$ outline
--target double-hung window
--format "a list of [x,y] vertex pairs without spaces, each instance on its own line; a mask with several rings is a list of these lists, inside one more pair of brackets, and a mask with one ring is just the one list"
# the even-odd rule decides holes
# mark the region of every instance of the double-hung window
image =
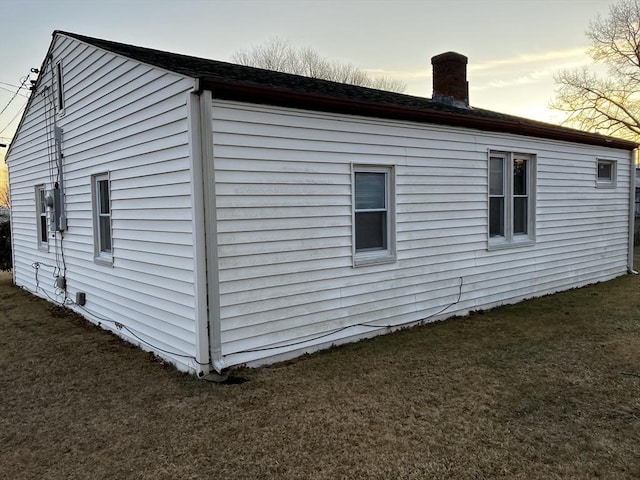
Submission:
[[112,233],[111,222],[110,187],[109,175],[106,173],[93,176],[94,228],[94,233],[95,255],[96,261],[112,262]]
[[489,235],[489,248],[497,248],[514,246],[533,243],[535,239],[535,174],[536,168],[535,155],[491,151],[489,155],[489,209],[488,213]]
[[394,174],[392,167],[380,166],[353,166],[353,237],[354,265],[391,262],[395,261]]
[[42,249],[47,249],[48,245],[48,219],[46,202],[45,198],[46,192],[45,185],[37,185],[35,188],[35,193],[37,224],[38,247]]

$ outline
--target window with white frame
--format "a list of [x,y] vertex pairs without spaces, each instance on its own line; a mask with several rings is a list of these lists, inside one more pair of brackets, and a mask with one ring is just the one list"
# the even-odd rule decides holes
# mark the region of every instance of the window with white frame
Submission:
[[40,248],[46,248],[48,245],[48,219],[46,201],[45,199],[46,191],[45,185],[37,185],[35,188],[35,197],[36,206],[38,246]]
[[111,219],[110,196],[110,188],[109,175],[105,173],[93,176],[94,228],[94,238],[96,259],[111,261],[112,257],[112,236]]
[[515,246],[534,242],[535,236],[535,156],[530,154],[523,154],[491,151],[489,155],[489,210],[488,214],[489,232],[489,247],[494,248]]
[[617,162],[614,160],[598,159],[597,162],[596,186],[602,188],[615,188],[616,184]]
[[392,167],[382,166],[353,166],[353,233],[354,265],[390,262],[395,261],[394,174]]

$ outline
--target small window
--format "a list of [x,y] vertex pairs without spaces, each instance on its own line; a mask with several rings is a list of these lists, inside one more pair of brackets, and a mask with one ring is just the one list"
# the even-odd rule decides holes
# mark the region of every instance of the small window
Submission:
[[56,103],[57,113],[64,114],[65,103],[64,100],[64,88],[63,75],[62,62],[56,63],[55,72],[56,94]]
[[94,238],[96,259],[111,262],[112,258],[112,238],[111,217],[110,194],[110,183],[108,174],[101,174],[93,177],[94,224]]
[[535,203],[534,198],[535,186],[535,156],[528,154],[518,154],[506,152],[489,152],[489,205],[488,218],[489,244],[490,248],[496,248],[514,246],[533,243],[535,227]]
[[353,166],[353,227],[354,265],[389,262],[395,261],[395,232],[393,190],[394,177],[392,167],[377,167]]
[[616,176],[617,162],[612,160],[608,160],[598,159],[597,164],[597,177],[596,186],[602,188],[615,188],[616,184]]
[[48,246],[48,220],[46,200],[45,201],[46,192],[45,185],[36,185],[35,193],[37,224],[38,247],[46,249]]

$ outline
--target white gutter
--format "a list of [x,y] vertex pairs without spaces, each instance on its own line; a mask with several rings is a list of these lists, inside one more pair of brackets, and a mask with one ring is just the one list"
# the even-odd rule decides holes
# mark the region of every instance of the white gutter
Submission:
[[629,234],[628,257],[628,273],[637,274],[639,273],[634,270],[634,236],[635,214],[635,189],[636,185],[635,181],[636,175],[636,161],[638,150],[636,149],[631,152],[630,157],[630,192],[629,215]]
[[191,185],[193,248],[194,262],[193,266],[194,278],[194,293],[196,348],[195,355],[197,375],[202,378],[210,373],[210,364],[207,299],[207,280],[205,238],[205,206],[203,180],[203,161],[202,152],[200,102],[198,91],[199,87],[197,79],[193,91],[188,94],[187,105],[190,139],[189,143],[190,147],[191,176],[190,181]]

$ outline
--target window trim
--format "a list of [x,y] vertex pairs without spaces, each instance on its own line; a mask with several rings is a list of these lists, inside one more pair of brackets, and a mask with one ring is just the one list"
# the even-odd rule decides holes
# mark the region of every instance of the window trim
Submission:
[[[615,160],[604,158],[597,158],[596,163],[596,170],[595,174],[596,178],[596,188],[607,188],[612,189],[617,187],[617,160]],[[607,164],[611,165],[611,179],[602,179],[599,177],[600,165],[602,164]]]
[[[47,189],[45,184],[39,184],[35,186],[36,221],[37,233],[37,245],[39,250],[49,251],[49,223],[48,212],[44,197],[46,194]],[[44,217],[44,233],[42,229],[43,227],[42,221]],[[43,240],[43,232],[45,235],[46,240]],[[44,205],[44,211],[41,209]]]
[[[534,245],[536,240],[536,189],[537,167],[537,155],[532,153],[510,152],[498,150],[489,150],[487,162],[487,250],[493,250]],[[491,217],[490,206],[490,200],[492,196],[490,191],[491,173],[491,158],[502,157],[503,163],[503,187],[504,207],[503,211],[504,235],[491,237],[490,232]],[[514,233],[514,206],[516,195],[514,195],[514,163],[518,158],[527,160],[527,167],[526,189],[528,202],[527,207],[527,234]]]
[[[92,175],[91,179],[92,185],[92,204],[94,235],[94,261],[96,263],[113,266],[113,236],[111,206],[112,202],[111,197],[111,184],[109,172]],[[99,190],[99,182],[106,181],[109,195],[109,236],[111,244],[111,251],[102,250],[101,239],[102,237],[100,217],[104,216],[101,212],[101,208]]]
[[[364,165],[351,163],[352,204],[352,257],[353,267],[396,262],[397,258],[396,253],[396,221],[395,198],[395,170],[394,166],[388,165]],[[385,179],[386,230],[387,235],[385,249],[361,251],[356,251],[356,207],[356,173],[385,173]]]

